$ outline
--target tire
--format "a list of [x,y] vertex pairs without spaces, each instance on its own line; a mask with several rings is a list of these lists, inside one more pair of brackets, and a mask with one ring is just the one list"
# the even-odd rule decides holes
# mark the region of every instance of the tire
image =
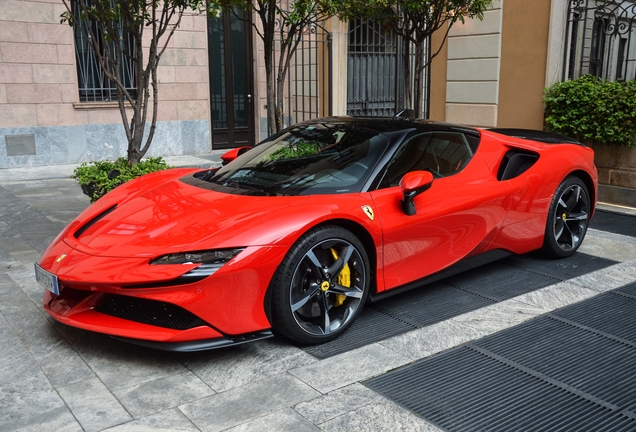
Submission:
[[555,258],[563,258],[573,255],[580,246],[584,238],[589,224],[590,204],[589,192],[583,181],[577,177],[569,176],[561,183],[554,194],[550,207],[547,220],[543,247],[543,251],[547,256]]
[[369,293],[370,279],[370,264],[364,247],[357,237],[345,229],[335,226],[323,226],[308,231],[291,247],[275,274],[269,288],[271,322],[273,331],[301,344],[314,344],[323,343],[337,338],[350,326],[361,311]]

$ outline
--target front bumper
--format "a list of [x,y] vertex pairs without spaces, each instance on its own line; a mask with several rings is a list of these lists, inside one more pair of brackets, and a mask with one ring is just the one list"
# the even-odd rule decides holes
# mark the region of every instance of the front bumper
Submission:
[[[133,287],[141,282],[138,275],[145,269],[149,272],[155,268],[137,259],[137,266],[128,259],[89,256],[73,249],[67,250],[68,256],[62,263],[67,262],[73,265],[44,267],[58,276],[61,288],[58,296],[46,290],[43,297],[43,308],[54,318],[64,324],[121,338],[163,344],[189,344],[160,349],[185,350],[205,349],[236,344],[269,336],[261,333],[271,327],[264,310],[264,299],[271,278],[286,251],[281,247],[264,246],[249,248],[211,276],[193,283],[172,286],[168,280],[164,287],[160,281],[154,281],[151,287]],[[112,272],[124,264],[135,271]],[[134,279],[124,280],[132,275]]]

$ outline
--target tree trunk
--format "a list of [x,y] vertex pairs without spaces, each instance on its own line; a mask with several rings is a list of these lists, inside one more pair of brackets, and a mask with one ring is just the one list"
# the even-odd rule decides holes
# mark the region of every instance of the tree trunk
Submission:
[[411,96],[411,78],[410,74],[411,70],[410,47],[410,43],[407,39],[402,39],[403,50],[402,48],[403,59],[402,57],[404,72],[404,89],[403,93],[404,101],[404,105],[401,109],[413,109],[412,101]]
[[424,57],[424,45],[423,41],[418,40],[415,45],[415,52],[414,91],[414,110],[417,118],[424,118],[423,107],[423,98],[424,70],[425,66]]

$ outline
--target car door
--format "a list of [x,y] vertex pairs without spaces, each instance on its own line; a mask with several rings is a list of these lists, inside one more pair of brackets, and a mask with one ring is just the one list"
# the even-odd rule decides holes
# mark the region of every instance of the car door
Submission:
[[[399,147],[389,164],[378,189],[371,193],[383,229],[383,249],[384,289],[378,284],[379,291],[394,288],[420,279],[448,267],[465,257],[487,250],[506,214],[511,190],[509,182],[498,182],[476,151],[479,140],[475,137],[467,137],[463,132],[424,132],[413,134]],[[398,182],[405,173],[418,170],[429,170],[436,176],[430,189],[415,197],[416,215],[407,216],[402,209],[401,202],[403,195]]]

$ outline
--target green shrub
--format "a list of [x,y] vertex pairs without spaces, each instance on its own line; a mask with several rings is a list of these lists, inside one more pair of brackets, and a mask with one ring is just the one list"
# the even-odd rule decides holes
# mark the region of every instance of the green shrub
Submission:
[[606,82],[590,75],[586,75],[578,79],[555,84],[544,92],[545,116],[545,125],[548,130],[580,140],[591,139],[598,143],[631,147],[636,146],[636,81],[616,82]]
[[[129,166],[126,158],[121,157],[114,161],[96,161],[88,163],[85,162],[76,168],[71,178],[76,179],[80,185],[84,193],[89,196],[92,203],[108,192],[118,186],[130,180],[145,174],[170,168],[161,157],[145,159],[132,167]],[[114,170],[118,170],[120,174],[114,178],[109,179],[109,173]]]

